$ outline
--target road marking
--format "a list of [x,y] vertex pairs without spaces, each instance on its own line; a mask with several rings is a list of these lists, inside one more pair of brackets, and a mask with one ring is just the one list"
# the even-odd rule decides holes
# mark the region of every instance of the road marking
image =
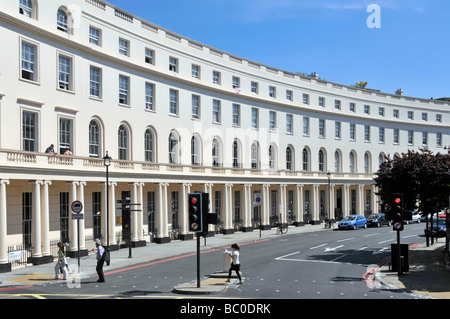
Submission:
[[369,237],[381,234],[379,233],[372,233],[374,234],[369,234],[362,236],[365,237]]
[[[126,268],[119,269],[112,271],[103,273],[105,274],[103,275],[108,275],[121,272],[144,267],[150,266],[156,264],[163,263],[169,261],[180,259],[197,255],[196,251],[195,253],[188,254],[180,256],[174,257],[169,258],[152,262]],[[238,244],[241,246],[257,243],[264,242],[268,240],[258,240],[256,241]],[[201,251],[200,254],[203,254],[222,250],[225,248],[216,248],[218,249],[213,249],[205,251]],[[226,248],[229,246],[225,247]]]
[[344,245],[339,245],[339,246],[332,248],[328,248],[328,246],[325,250],[325,252],[333,251],[339,248],[344,247]]
[[373,255],[380,254],[382,254],[385,250],[389,249],[389,247],[385,247],[377,251],[375,251],[374,250]]
[[339,240],[336,242],[342,242],[355,239],[356,238],[349,238],[345,239]]
[[275,260],[279,260],[293,255],[300,253],[300,251],[299,251],[289,254],[279,257],[275,258]]
[[316,246],[310,248],[310,250],[314,249],[327,245],[326,243],[324,244],[323,244]]
[[387,242],[391,242],[395,240],[396,239],[389,239],[391,240],[387,240],[379,242],[378,244],[386,243]]
[[402,237],[402,239],[412,237],[418,237],[418,235],[408,235],[410,236],[406,236]]

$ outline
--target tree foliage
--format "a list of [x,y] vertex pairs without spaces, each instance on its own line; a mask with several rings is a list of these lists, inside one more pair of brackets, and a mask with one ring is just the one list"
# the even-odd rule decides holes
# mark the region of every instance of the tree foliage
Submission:
[[376,174],[374,181],[379,188],[379,193],[387,211],[391,208],[390,206],[393,202],[393,194],[402,192],[404,208],[409,210],[413,210],[417,208],[421,211],[427,213],[434,213],[438,209],[449,206],[450,186],[450,151],[446,154],[438,153],[434,155],[429,149],[420,149],[418,153],[410,149],[407,153],[402,153],[402,157],[393,159],[386,157]]

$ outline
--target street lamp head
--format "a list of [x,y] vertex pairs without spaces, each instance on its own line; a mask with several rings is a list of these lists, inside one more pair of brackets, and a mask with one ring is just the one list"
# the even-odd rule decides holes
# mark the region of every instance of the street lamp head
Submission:
[[108,155],[108,151],[106,151],[106,154],[103,158],[104,162],[104,166],[109,167],[111,163],[111,159],[113,159]]

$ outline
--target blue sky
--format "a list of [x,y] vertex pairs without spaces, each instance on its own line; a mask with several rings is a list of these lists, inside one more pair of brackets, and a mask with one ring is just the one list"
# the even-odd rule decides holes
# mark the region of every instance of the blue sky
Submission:
[[[367,81],[369,88],[392,94],[401,87],[405,95],[423,98],[450,97],[450,18],[450,1],[444,0],[245,0],[108,0],[113,4],[137,16],[183,36],[243,58],[291,72],[311,73],[316,71],[322,79],[346,85],[352,85],[356,82]],[[373,20],[375,11],[366,9],[372,4],[378,5],[380,20]],[[380,28],[368,28],[367,19],[379,23]]]

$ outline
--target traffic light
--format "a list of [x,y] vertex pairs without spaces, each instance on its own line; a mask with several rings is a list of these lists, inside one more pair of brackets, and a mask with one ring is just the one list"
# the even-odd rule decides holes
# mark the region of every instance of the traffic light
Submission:
[[202,217],[203,212],[202,208],[203,204],[202,193],[189,193],[188,198],[189,232],[202,232],[203,230],[203,215]]
[[403,230],[403,194],[401,193],[395,193],[393,196],[393,200],[392,207],[394,230]]

